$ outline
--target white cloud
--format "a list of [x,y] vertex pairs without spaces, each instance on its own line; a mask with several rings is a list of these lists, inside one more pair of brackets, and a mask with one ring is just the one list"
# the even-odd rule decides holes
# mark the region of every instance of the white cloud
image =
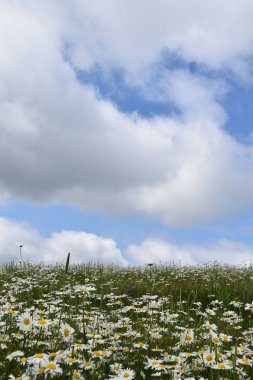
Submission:
[[170,264],[174,263],[176,264],[183,263],[192,264],[194,263],[193,259],[189,253],[185,250],[175,245],[169,244],[164,241],[152,239],[144,240],[140,245],[129,245],[126,251],[126,256],[130,263],[137,265],[143,265],[151,263],[156,264],[165,263]]
[[122,256],[120,251],[117,247],[115,241],[111,239],[98,236],[90,233],[70,231],[63,231],[59,233],[53,233],[50,239],[46,240],[43,259],[47,262],[52,261],[52,256],[55,261],[61,261],[64,257],[63,253],[67,248],[71,253],[71,260],[76,263],[90,262],[94,263],[122,265],[127,263]]
[[[169,1],[163,0],[145,0],[121,2],[110,0],[103,4],[98,0],[91,2],[77,0],[68,7],[64,4],[69,13],[68,24],[63,17],[65,35],[71,45],[69,52],[72,63],[78,68],[85,69],[94,62],[110,66],[114,65],[123,67],[127,72],[138,77],[151,65],[159,60],[162,54],[169,54],[174,55],[188,62],[195,62],[208,68],[217,70],[228,68],[242,76],[250,74],[251,67],[253,32],[252,24],[253,8],[251,0],[208,0],[204,2],[197,0],[190,1],[184,0]],[[61,2],[60,7],[60,14],[64,8]]]
[[89,233],[72,231],[64,231],[52,234],[50,238],[44,238],[38,234],[38,232],[30,226],[21,222],[13,221],[4,218],[0,218],[0,261],[7,263],[13,261],[17,263],[20,261],[19,245],[24,245],[22,249],[23,258],[25,262],[64,263],[69,251],[71,254],[71,263],[93,263],[122,265],[127,264],[116,244],[112,239],[106,238]]
[[[180,116],[146,118],[136,115],[124,114],[91,87],[82,85],[77,79],[73,66],[85,69],[97,63],[109,71],[113,66],[122,67],[132,82],[141,87],[150,80],[155,63],[161,61],[161,54],[166,51],[215,69],[246,67],[251,53],[253,30],[251,23],[252,6],[246,1],[219,2],[211,1],[201,5],[199,1],[188,2],[146,1],[120,3],[108,0],[105,5],[97,1],[53,2],[49,1],[37,2],[28,1],[3,1],[0,10],[0,127],[0,201],[15,199],[42,202],[67,202],[83,209],[115,214],[139,213],[163,219],[167,224],[176,226],[198,224],[209,220],[234,215],[253,203],[253,146],[243,146],[226,133],[223,127],[227,115],[218,102],[224,92],[225,83],[181,70],[167,72],[162,68],[164,74],[150,93],[162,91],[163,98],[175,103],[182,112]],[[143,83],[137,83],[143,71]]]
[[[220,125],[224,125],[227,120],[227,116],[223,108],[219,103],[220,100],[224,98],[228,90],[225,81],[221,80],[208,79],[200,74],[192,74],[186,70],[175,69],[173,70],[159,70],[159,72],[155,78],[148,78],[142,85],[143,91],[142,95],[147,98],[153,101],[173,104],[180,112],[180,119],[186,121],[202,122],[211,121]],[[149,92],[146,88],[150,88]]]
[[180,264],[182,265],[187,264],[194,265],[212,263],[216,261],[220,263],[234,265],[251,264],[253,259],[252,247],[234,241],[220,240],[214,243],[202,245],[190,244],[178,245],[159,240],[149,239],[144,241],[139,245],[130,245],[126,252],[126,257],[129,262],[135,265],[144,265],[149,263],[158,264]]
[[[55,46],[78,69],[86,69],[98,64],[110,70],[112,66],[121,67],[138,80],[141,76],[164,56],[171,55],[190,63],[194,62],[212,70],[221,70],[228,68],[242,76],[250,74],[251,68],[253,32],[252,24],[253,8],[251,0],[208,0],[204,2],[197,0],[175,0],[171,1],[161,0],[154,1],[150,0],[130,0],[124,3],[113,0],[109,0],[103,3],[99,0],[90,1],[86,0],[79,0],[55,2],[48,0],[35,2],[31,0],[21,1],[12,1],[4,0],[1,4],[1,34],[6,38],[1,45],[4,50],[9,52],[15,47],[17,54],[22,54],[25,61],[28,55],[30,61],[37,67],[40,63],[41,54],[37,55],[38,51],[45,53],[44,58],[54,54],[43,39],[45,33],[50,35],[51,49]],[[39,42],[31,58],[30,46],[39,39]],[[3,55],[1,65],[5,64],[6,60]]]
[[64,231],[52,233],[50,237],[46,238],[41,236],[34,228],[27,224],[5,218],[0,218],[0,263],[8,263],[12,261],[16,263],[20,262],[19,247],[20,244],[24,245],[22,249],[23,257],[25,262],[36,263],[41,262],[48,263],[60,263],[64,264],[68,253],[71,252],[71,263],[83,263],[124,265],[144,265],[150,263],[161,264],[159,263],[176,264],[200,264],[217,261],[219,262],[238,265],[252,262],[253,258],[253,247],[233,241],[225,240],[220,240],[213,243],[205,244],[175,244],[159,239],[154,238],[145,240],[138,245],[130,244],[124,252],[121,252],[113,239],[99,236],[90,233],[73,231]]

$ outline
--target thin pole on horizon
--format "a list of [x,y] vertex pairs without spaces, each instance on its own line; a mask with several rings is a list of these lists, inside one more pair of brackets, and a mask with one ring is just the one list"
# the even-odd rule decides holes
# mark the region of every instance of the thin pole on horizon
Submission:
[[22,245],[19,245],[20,252],[20,256],[22,264],[25,266],[25,265],[22,253],[22,248],[25,246],[21,244]]

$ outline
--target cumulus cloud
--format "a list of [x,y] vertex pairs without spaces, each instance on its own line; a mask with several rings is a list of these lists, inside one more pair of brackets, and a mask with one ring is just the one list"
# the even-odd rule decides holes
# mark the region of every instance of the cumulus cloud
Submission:
[[112,238],[98,236],[94,234],[84,232],[68,231],[54,232],[47,238],[41,236],[38,232],[29,225],[21,222],[4,218],[0,218],[0,263],[8,263],[12,261],[17,263],[20,261],[19,248],[20,244],[24,245],[22,251],[25,262],[36,263],[43,262],[47,264],[52,263],[64,263],[68,252],[71,252],[71,263],[88,263],[109,265],[111,264],[123,266],[130,265],[145,265],[149,263],[161,264],[200,264],[217,261],[225,263],[238,265],[251,263],[253,259],[253,247],[249,245],[227,240],[221,240],[208,244],[175,244],[159,239],[149,239],[145,240],[138,245],[130,244],[123,253]]
[[23,255],[25,262],[40,263],[40,262],[49,263],[63,263],[66,259],[68,251],[71,252],[71,263],[87,263],[92,262],[94,265],[98,263],[103,264],[125,265],[126,262],[116,244],[114,240],[89,233],[72,231],[65,231],[54,233],[48,238],[43,238],[38,232],[30,226],[24,223],[6,219],[7,218],[0,218],[0,261],[7,263],[12,261],[17,262],[20,260],[19,249],[20,244],[24,245],[23,249]]
[[[148,77],[144,83],[139,86],[142,88],[142,95],[148,99],[156,102],[165,103],[169,103],[175,106],[180,112],[180,119],[186,121],[202,121],[203,125],[207,121],[212,121],[219,125],[224,125],[227,120],[227,116],[225,111],[219,103],[219,101],[224,99],[228,91],[228,87],[225,81],[220,79],[209,79],[200,74],[193,74],[184,69],[176,69],[172,70],[161,70],[153,77]],[[145,90],[149,87],[149,91]]]
[[139,245],[130,245],[126,252],[126,257],[131,264],[138,265],[144,265],[149,263],[158,264],[172,264],[181,265],[188,264],[192,265],[212,263],[216,262],[233,265],[243,265],[252,263],[253,258],[252,247],[234,241],[224,240],[220,240],[213,243],[204,245],[190,244],[178,245],[163,241],[154,239],[149,239],[144,241]]
[[[251,56],[252,37],[251,16],[253,8],[248,1],[219,2],[211,1],[202,5],[199,1],[188,2],[146,1],[120,3],[110,0],[104,5],[97,1],[54,2],[2,1],[0,13],[0,115],[0,202],[14,199],[48,203],[65,202],[83,209],[113,214],[137,213],[160,218],[169,225],[177,226],[197,224],[213,219],[235,215],[253,203],[253,148],[238,143],[223,129],[227,115],[218,102],[224,94],[225,84],[185,70],[164,71],[162,78],[150,92],[159,93],[179,108],[181,114],[168,117],[156,116],[149,118],[120,112],[116,105],[103,98],[95,86],[83,84],[78,78],[78,70],[88,70],[97,64],[108,71],[121,67],[132,84],[146,89],[156,62],[160,62],[165,52],[176,54],[183,60],[196,62],[213,70],[228,69],[248,75],[247,63]],[[241,29],[234,34],[239,25]]]
[[[68,41],[69,58],[75,67],[79,69],[86,69],[95,63],[111,66],[115,65],[123,67],[129,73],[139,75],[153,63],[159,60],[161,54],[172,54],[187,62],[195,62],[208,68],[217,70],[228,68],[242,76],[249,74],[251,66],[253,33],[252,23],[253,9],[251,0],[222,0],[208,0],[204,2],[197,0],[190,1],[185,0],[173,1],[159,0],[155,2],[151,0],[128,1],[123,4],[114,0],[110,0],[103,4],[98,0],[92,2],[77,0],[70,5],[65,2],[51,4],[47,1],[44,7],[44,18],[54,11],[65,15],[59,28],[64,29],[64,36]],[[66,20],[66,11],[70,16]]]
[[170,264],[174,263],[177,264],[182,263],[193,264],[194,261],[190,254],[185,250],[175,245],[169,244],[164,241],[152,239],[144,240],[140,245],[129,245],[126,251],[126,256],[130,262],[136,265],[142,265],[151,263],[156,264],[165,263]]

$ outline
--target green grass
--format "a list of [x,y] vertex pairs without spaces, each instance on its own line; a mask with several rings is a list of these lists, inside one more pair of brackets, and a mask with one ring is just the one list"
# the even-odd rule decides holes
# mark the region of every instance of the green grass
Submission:
[[253,266],[237,267],[214,264],[201,266],[162,266],[121,268],[112,266],[92,265],[70,265],[72,264],[55,266],[35,265],[18,266],[13,264],[3,266],[0,271],[0,379],[19,378],[26,379],[125,379],[253,379],[253,373]]

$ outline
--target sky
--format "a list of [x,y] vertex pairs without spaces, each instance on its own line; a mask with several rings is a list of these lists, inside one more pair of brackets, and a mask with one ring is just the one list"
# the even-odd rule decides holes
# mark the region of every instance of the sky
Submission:
[[63,262],[71,251],[71,262],[125,265],[143,265],[149,263],[201,264],[215,262],[243,265],[251,263],[253,258],[253,6],[252,0],[129,0],[125,1],[111,0],[72,0],[0,0],[0,262],[19,262],[19,246],[23,245],[22,251],[25,262]]

